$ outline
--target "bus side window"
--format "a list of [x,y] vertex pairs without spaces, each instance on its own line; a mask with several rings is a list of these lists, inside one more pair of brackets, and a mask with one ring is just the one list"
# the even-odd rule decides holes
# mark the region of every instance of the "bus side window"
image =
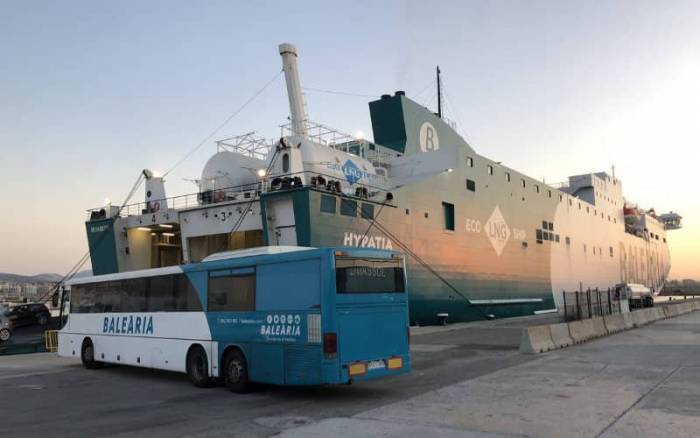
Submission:
[[257,302],[257,311],[298,310],[320,308],[321,300],[321,262],[317,259],[290,262],[259,265],[257,269],[260,274],[258,281]]
[[246,273],[236,273],[229,275],[218,275],[218,273],[213,273],[208,280],[208,311],[255,311],[256,275],[254,270],[250,270]]

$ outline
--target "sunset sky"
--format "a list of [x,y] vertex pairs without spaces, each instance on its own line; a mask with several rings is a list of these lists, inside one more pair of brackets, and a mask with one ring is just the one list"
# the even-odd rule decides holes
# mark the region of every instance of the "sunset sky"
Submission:
[[[181,158],[282,68],[276,45],[289,41],[298,47],[302,86],[362,95],[337,95],[306,90],[309,118],[344,131],[372,135],[367,102],[381,94],[405,89],[408,96],[431,107],[435,104],[434,69],[439,63],[444,77],[448,117],[455,120],[461,133],[479,153],[548,183],[564,181],[568,175],[615,169],[628,199],[658,212],[677,211],[684,217],[684,230],[669,233],[672,261],[671,278],[700,278],[700,191],[697,184],[700,141],[700,1],[632,1],[596,2],[550,1],[333,2],[131,1],[0,2],[0,144],[1,160],[0,273],[66,272],[86,251],[85,210],[103,204],[106,197],[120,203],[143,168],[166,170]],[[255,130],[268,137],[276,137],[289,112],[283,78],[279,78],[215,137],[222,138]],[[211,141],[167,177],[168,196],[193,192],[205,160],[216,150]]]

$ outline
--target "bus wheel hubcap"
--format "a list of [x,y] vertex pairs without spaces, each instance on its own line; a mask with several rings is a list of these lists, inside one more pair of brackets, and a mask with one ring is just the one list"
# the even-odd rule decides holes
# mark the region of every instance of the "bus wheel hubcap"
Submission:
[[241,362],[233,361],[229,364],[228,377],[229,375],[229,381],[234,382],[234,383],[239,381],[243,372],[242,365],[239,363]]
[[0,332],[0,339],[4,341],[6,341],[8,338],[9,340],[9,333],[7,330],[3,330],[1,331]]

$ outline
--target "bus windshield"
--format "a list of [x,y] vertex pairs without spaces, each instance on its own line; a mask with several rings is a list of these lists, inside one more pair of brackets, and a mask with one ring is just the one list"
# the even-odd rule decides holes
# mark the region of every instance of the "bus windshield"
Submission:
[[401,259],[360,258],[345,257],[336,257],[336,293],[405,293],[404,280],[404,271]]

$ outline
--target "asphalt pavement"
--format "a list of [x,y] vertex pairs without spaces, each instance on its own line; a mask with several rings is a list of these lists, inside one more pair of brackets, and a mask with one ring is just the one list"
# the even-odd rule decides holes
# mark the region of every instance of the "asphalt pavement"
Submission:
[[219,437],[265,437],[280,434],[293,437],[358,436],[459,436],[463,437],[510,436],[696,436],[700,421],[700,311],[577,346],[538,355],[521,355],[517,350],[520,328],[530,322],[520,319],[412,329],[413,373],[382,380],[351,385],[305,388],[260,386],[251,394],[237,395],[221,387],[194,388],[183,374],[111,365],[99,370],[84,370],[78,361],[46,353],[0,357],[0,408],[3,433],[14,437],[49,435],[56,437],[78,436]]

